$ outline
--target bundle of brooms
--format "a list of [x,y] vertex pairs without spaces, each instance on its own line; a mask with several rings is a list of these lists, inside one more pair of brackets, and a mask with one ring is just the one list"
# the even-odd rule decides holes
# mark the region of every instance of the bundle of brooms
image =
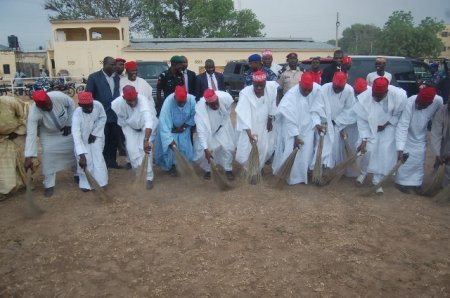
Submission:
[[191,177],[197,177],[197,176],[194,169],[192,165],[184,156],[178,149],[175,145],[172,148],[175,156],[176,162],[176,166],[177,170],[182,176]]
[[213,182],[217,185],[219,189],[224,191],[229,190],[233,188],[226,180],[223,176],[219,171],[216,164],[212,158],[210,159],[210,163],[212,178]]
[[259,151],[256,142],[255,142],[251,144],[252,147],[249,155],[248,164],[247,175],[247,179],[249,183],[254,185],[259,183],[261,180],[261,173],[259,155]]
[[276,179],[275,186],[279,188],[281,188],[286,184],[284,183],[290,174],[297,154],[299,150],[299,148],[295,148],[290,154],[280,167],[275,174]]
[[31,216],[37,216],[45,212],[45,211],[38,206],[33,200],[32,195],[32,170],[28,169],[26,173],[26,196],[25,194],[26,199],[26,203],[27,209]]
[[104,201],[110,200],[110,198],[106,193],[104,189],[100,186],[96,180],[92,175],[87,168],[85,169],[84,170],[85,174],[90,185],[90,186],[94,188],[94,192],[98,198]]
[[423,183],[423,190],[422,195],[432,197],[436,195],[441,190],[444,177],[445,173],[445,164],[440,164],[439,167],[432,172],[426,182]]
[[325,133],[321,132],[320,134],[319,143],[317,149],[316,157],[313,171],[312,176],[312,182],[316,184],[320,185],[322,180],[322,154],[324,142]]
[[146,179],[148,163],[148,158],[149,154],[145,153],[144,152],[144,157],[142,161],[140,166],[136,172],[136,176],[133,184],[133,188],[135,189],[139,187],[139,185],[144,186],[145,188],[146,183]]

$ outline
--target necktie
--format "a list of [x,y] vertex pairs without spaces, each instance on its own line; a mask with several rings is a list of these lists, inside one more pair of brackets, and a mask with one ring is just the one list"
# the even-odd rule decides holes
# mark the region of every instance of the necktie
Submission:
[[211,90],[212,88],[215,92],[217,89],[217,88],[214,81],[212,74],[210,75],[211,83]]

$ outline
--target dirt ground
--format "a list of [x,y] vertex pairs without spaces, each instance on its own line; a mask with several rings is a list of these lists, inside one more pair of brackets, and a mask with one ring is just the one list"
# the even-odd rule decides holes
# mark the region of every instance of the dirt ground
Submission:
[[364,197],[359,194],[366,188],[356,188],[353,179],[344,178],[338,186],[320,188],[310,185],[287,186],[280,190],[273,187],[274,178],[267,174],[259,186],[243,184],[228,192],[220,192],[212,181],[182,177],[174,178],[155,167],[155,187],[152,191],[130,189],[133,173],[129,170],[111,170],[107,193],[113,198],[109,203],[99,200],[94,192],[82,193],[74,182],[70,170],[58,173],[54,197],[44,200],[41,174],[37,174],[33,198],[47,212],[36,218],[31,218],[25,207],[25,193],[21,192],[0,203],[0,297],[298,297],[450,297],[450,203],[439,204],[421,196],[402,194],[393,187],[392,182],[385,187],[385,195]]

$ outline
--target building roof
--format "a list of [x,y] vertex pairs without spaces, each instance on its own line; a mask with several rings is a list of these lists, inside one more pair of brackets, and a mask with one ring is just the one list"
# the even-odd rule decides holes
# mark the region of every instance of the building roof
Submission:
[[10,51],[12,50],[8,47],[0,44],[0,51]]
[[334,50],[334,46],[321,42],[316,42],[309,38],[171,38],[167,39],[132,39],[129,46],[122,49],[125,51],[139,51],[143,50],[147,51],[156,50],[168,50],[211,49],[221,49],[240,50],[263,49],[280,50],[293,49],[316,50],[326,50],[324,51]]
[[50,20],[50,23],[53,24],[71,24],[90,23],[119,23],[121,19],[117,18],[105,19],[96,19],[92,18],[94,19],[82,19],[68,20],[60,19]]

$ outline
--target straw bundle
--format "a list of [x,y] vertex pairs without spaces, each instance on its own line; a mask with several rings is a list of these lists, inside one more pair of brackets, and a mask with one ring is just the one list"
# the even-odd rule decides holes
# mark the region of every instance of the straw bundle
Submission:
[[284,185],[284,182],[290,174],[297,154],[299,150],[299,148],[295,148],[283,163],[280,167],[275,174],[276,178],[276,183],[275,185],[280,188]]
[[109,200],[110,198],[106,193],[105,191],[98,183],[92,175],[88,170],[87,167],[84,171],[88,181],[91,186],[92,187],[94,188],[94,192],[97,196],[99,198],[102,200]]
[[45,211],[39,207],[33,200],[32,195],[32,173],[31,169],[28,169],[26,173],[26,204],[28,211],[32,216],[36,216],[41,214]]
[[437,194],[436,195],[434,198],[435,200],[440,202],[449,201],[450,199],[450,184],[449,184]]
[[363,196],[367,196],[373,194],[378,188],[382,186],[383,183],[387,181],[390,177],[391,176],[397,172],[400,167],[404,162],[399,160],[394,167],[390,170],[388,174],[384,176],[382,180],[377,184],[371,187],[370,190],[364,193],[363,192]]
[[432,172],[426,182],[423,183],[423,190],[422,194],[425,196],[429,196],[431,197],[435,195],[439,192],[442,187],[442,183],[444,178],[445,172],[445,164],[440,164],[439,167]]
[[210,162],[210,163],[212,178],[213,182],[217,185],[219,189],[224,191],[232,189],[232,187],[225,179],[220,173],[215,163],[211,157]]
[[[343,139],[344,143],[344,147],[346,155],[347,159],[348,158],[354,155],[355,153],[353,149],[351,147],[348,138],[348,134],[346,133],[344,133]],[[357,169],[356,163],[352,163],[347,167],[351,167],[353,172],[358,172],[358,167]]]
[[329,183],[333,183],[333,184],[337,183],[345,172],[346,169],[353,164],[354,164],[357,159],[357,158],[362,154],[358,152],[350,156],[344,161],[330,170],[322,179],[321,184],[324,185]]
[[136,176],[133,184],[133,188],[138,188],[140,184],[145,186],[146,181],[146,177],[148,164],[148,158],[149,154],[145,153],[144,152],[144,157],[139,167],[136,172]]
[[178,149],[176,146],[173,146],[173,151],[175,156],[176,162],[176,166],[177,170],[182,176],[191,177],[195,177],[196,175],[194,169],[192,165],[183,155]]
[[260,182],[261,180],[261,173],[259,157],[259,151],[256,142],[251,144],[252,146],[251,153],[250,151],[248,162],[248,174],[247,172],[248,177],[247,178],[250,184],[256,184]]
[[325,134],[324,133],[320,133],[320,137],[319,142],[317,149],[316,158],[312,176],[312,182],[316,184],[321,184],[322,176],[322,154]]

